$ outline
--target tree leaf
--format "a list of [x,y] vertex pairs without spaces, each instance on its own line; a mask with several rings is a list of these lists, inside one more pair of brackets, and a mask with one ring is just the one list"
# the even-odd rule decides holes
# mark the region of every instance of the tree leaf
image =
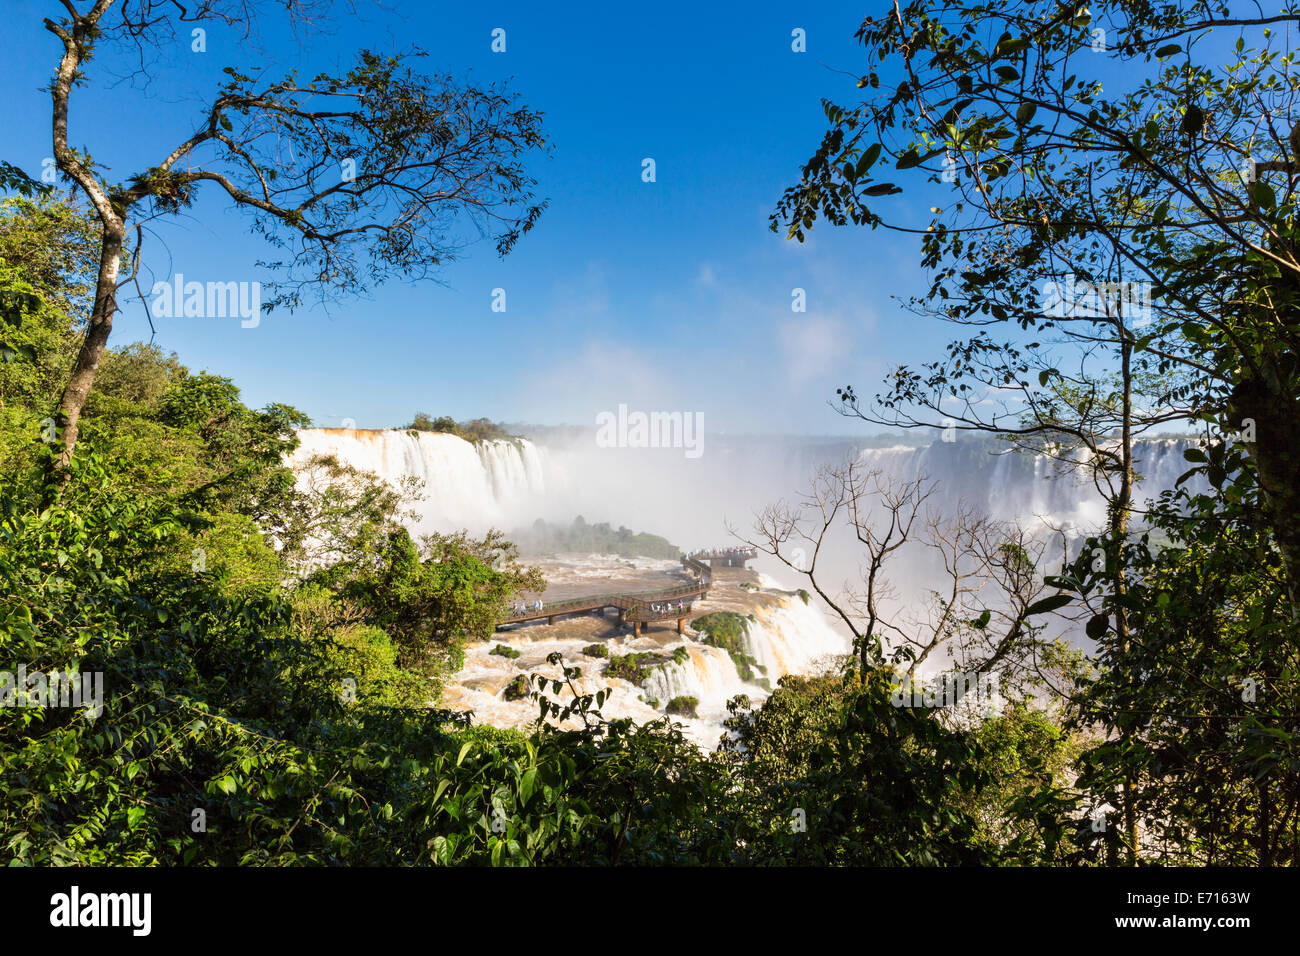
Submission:
[[1029,606],[1024,613],[1026,617],[1049,612],[1070,604],[1072,599],[1068,594],[1057,594],[1042,599]]
[[896,168],[901,170],[912,168],[920,164],[921,160],[920,154],[914,149],[910,149],[900,157],[896,164]]

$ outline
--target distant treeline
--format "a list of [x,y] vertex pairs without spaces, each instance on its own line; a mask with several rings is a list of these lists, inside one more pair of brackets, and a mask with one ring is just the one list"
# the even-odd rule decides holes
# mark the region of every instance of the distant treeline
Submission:
[[478,418],[459,423],[449,416],[433,417],[424,412],[417,412],[412,422],[404,427],[411,430],[451,434],[470,442],[501,439],[507,440],[519,437],[510,432],[507,428],[486,418]]
[[637,556],[668,559],[677,559],[681,553],[680,549],[664,538],[653,534],[634,532],[622,526],[615,529],[607,522],[589,524],[579,515],[570,525],[551,524],[539,519],[530,527],[517,530],[509,536],[523,555],[534,555],[562,552],[591,552],[615,554],[626,557]]

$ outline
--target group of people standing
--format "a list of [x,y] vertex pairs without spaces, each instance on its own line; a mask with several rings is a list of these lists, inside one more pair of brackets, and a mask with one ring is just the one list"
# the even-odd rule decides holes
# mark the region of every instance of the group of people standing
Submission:
[[673,611],[681,611],[688,608],[681,599],[674,603],[670,602],[649,605],[653,613],[665,613]]
[[539,599],[529,604],[522,602],[516,603],[513,607],[513,612],[517,614],[525,614],[530,611],[542,611],[544,607],[543,601]]

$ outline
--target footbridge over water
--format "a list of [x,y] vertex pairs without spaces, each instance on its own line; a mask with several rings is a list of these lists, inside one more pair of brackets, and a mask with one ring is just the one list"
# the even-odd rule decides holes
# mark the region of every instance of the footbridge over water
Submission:
[[737,549],[720,549],[693,553],[681,558],[683,568],[693,581],[666,588],[609,592],[548,602],[540,601],[511,613],[497,621],[497,627],[543,620],[552,625],[558,617],[595,612],[604,614],[610,609],[616,610],[620,624],[629,623],[633,625],[635,636],[640,636],[642,627],[652,623],[675,620],[679,635],[683,632],[684,623],[694,601],[706,597],[712,582],[713,568],[719,566],[744,566],[744,561],[754,557],[754,552]]

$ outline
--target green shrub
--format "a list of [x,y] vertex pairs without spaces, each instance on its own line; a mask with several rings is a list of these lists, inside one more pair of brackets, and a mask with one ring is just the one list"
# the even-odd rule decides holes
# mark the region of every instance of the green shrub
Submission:
[[594,643],[583,648],[582,653],[586,656],[596,658],[604,658],[608,657],[609,653],[608,649],[604,644]]
[[664,711],[668,714],[694,718],[697,716],[698,698],[691,696],[676,696],[669,701]]
[[617,555],[625,557],[641,556],[677,560],[681,553],[680,549],[663,537],[643,532],[635,532],[624,526],[614,527],[605,522],[589,524],[579,515],[570,525],[550,524],[539,518],[531,526],[515,529],[508,537],[518,545],[521,554],[533,555],[563,552],[592,552]]
[[503,692],[504,699],[508,701],[513,701],[523,699],[528,697],[530,692],[530,687],[528,677],[522,674],[515,677],[505,688]]
[[635,684],[640,684],[648,677],[651,670],[668,662],[669,658],[653,652],[641,652],[611,657],[605,667],[603,672],[606,677],[623,679]]
[[503,657],[509,659],[516,659],[521,656],[521,652],[506,645],[498,644],[491,650],[490,654]]
[[479,418],[459,423],[449,416],[434,418],[423,412],[417,412],[413,421],[405,427],[408,432],[426,432],[450,434],[472,443],[491,440],[502,440],[517,441],[519,437],[510,433],[505,427],[486,418]]
[[741,650],[743,638],[748,634],[749,620],[737,613],[728,611],[717,611],[696,618],[691,622],[692,627],[704,634],[703,643],[729,650]]
[[765,667],[744,651],[743,639],[748,633],[749,623],[755,620],[752,615],[744,616],[734,612],[718,611],[696,618],[692,623],[693,627],[704,634],[701,642],[726,650],[731,658],[741,680],[770,690],[770,683],[765,674]]

